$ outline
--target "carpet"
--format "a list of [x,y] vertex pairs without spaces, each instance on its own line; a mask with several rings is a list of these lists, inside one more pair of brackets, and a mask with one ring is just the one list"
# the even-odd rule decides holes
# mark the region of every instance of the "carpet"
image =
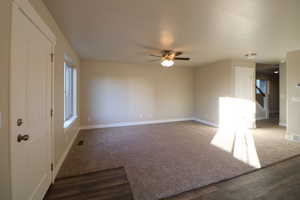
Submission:
[[[234,135],[222,130],[204,125],[197,122],[190,121],[188,122],[182,122],[125,127],[88,130],[81,131],[66,159],[58,176],[63,177],[81,174],[94,171],[124,166],[135,198],[137,200],[155,200],[174,195],[245,173],[257,169],[258,166],[265,166],[298,154],[300,153],[300,144],[288,141],[284,139],[285,129],[280,127],[271,125],[252,130],[244,138],[240,135]],[[84,141],[83,145],[77,145],[79,141]],[[250,164],[245,161],[255,162]],[[213,145],[212,141],[217,141]]]

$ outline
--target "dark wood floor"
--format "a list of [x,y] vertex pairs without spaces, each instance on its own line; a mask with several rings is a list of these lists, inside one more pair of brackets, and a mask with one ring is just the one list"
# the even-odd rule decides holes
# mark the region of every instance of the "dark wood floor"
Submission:
[[[189,191],[163,199],[162,200],[300,200],[300,156],[298,156],[293,158],[242,176],[218,183],[209,185],[201,188]],[[117,168],[113,169],[90,173],[72,177],[58,179],[50,188],[44,200],[130,200],[134,200],[131,190],[124,168]]]
[[201,188],[193,190],[167,198],[163,198],[162,200],[300,200],[300,157],[298,156],[286,161],[278,163],[269,167],[229,180],[214,184]]
[[51,186],[46,195],[45,200],[133,200],[133,196],[131,190],[129,182],[128,182],[124,168],[117,168],[113,169],[90,173],[72,177],[67,178],[63,178],[56,180],[54,185]]

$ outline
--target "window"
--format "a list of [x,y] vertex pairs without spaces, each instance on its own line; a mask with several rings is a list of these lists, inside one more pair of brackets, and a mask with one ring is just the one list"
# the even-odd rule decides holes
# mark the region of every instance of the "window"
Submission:
[[267,89],[267,80],[258,80],[260,79],[256,80],[256,87],[260,89],[256,89],[256,93],[259,94],[261,93],[260,90],[265,94],[267,94],[268,90]]
[[[76,69],[70,65],[66,62],[65,61],[64,68],[64,113],[65,127],[70,125],[74,119],[77,117],[76,108],[76,91],[77,87],[76,82]],[[70,122],[66,124],[66,122]]]

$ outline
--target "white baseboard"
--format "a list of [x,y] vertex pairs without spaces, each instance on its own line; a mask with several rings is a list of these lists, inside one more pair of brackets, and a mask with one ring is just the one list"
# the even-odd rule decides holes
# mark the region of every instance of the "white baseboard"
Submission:
[[146,121],[132,122],[123,122],[107,124],[91,125],[83,126],[82,125],[80,129],[83,130],[95,129],[102,128],[122,127],[127,126],[135,126],[142,125],[153,124],[168,123],[172,122],[187,121],[191,121],[195,119],[193,118],[179,118],[175,119],[159,120]]
[[300,135],[286,134],[285,137],[287,140],[295,142],[300,142]]
[[58,165],[54,165],[53,180],[54,178],[53,182],[54,181],[59,171],[62,166],[63,163],[66,158],[66,157],[70,150],[78,134],[79,134],[80,128],[78,128],[78,129],[71,140],[67,147],[65,151],[62,155],[57,164]]
[[287,127],[287,124],[285,123],[279,122],[279,126]]
[[218,128],[220,126],[218,124],[208,121],[197,118],[194,118],[194,121],[200,122],[200,123],[214,127]]

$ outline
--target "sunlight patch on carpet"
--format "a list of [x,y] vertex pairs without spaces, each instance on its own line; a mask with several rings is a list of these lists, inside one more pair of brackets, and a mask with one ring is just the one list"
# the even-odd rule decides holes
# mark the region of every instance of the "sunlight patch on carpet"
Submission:
[[231,153],[233,157],[251,166],[256,168],[260,168],[261,164],[257,152],[253,136],[249,129],[252,127],[253,121],[253,117],[255,113],[253,102],[247,100],[234,98],[222,97],[219,101],[219,111],[220,121],[219,129],[214,137],[211,142],[211,144],[227,152]]

